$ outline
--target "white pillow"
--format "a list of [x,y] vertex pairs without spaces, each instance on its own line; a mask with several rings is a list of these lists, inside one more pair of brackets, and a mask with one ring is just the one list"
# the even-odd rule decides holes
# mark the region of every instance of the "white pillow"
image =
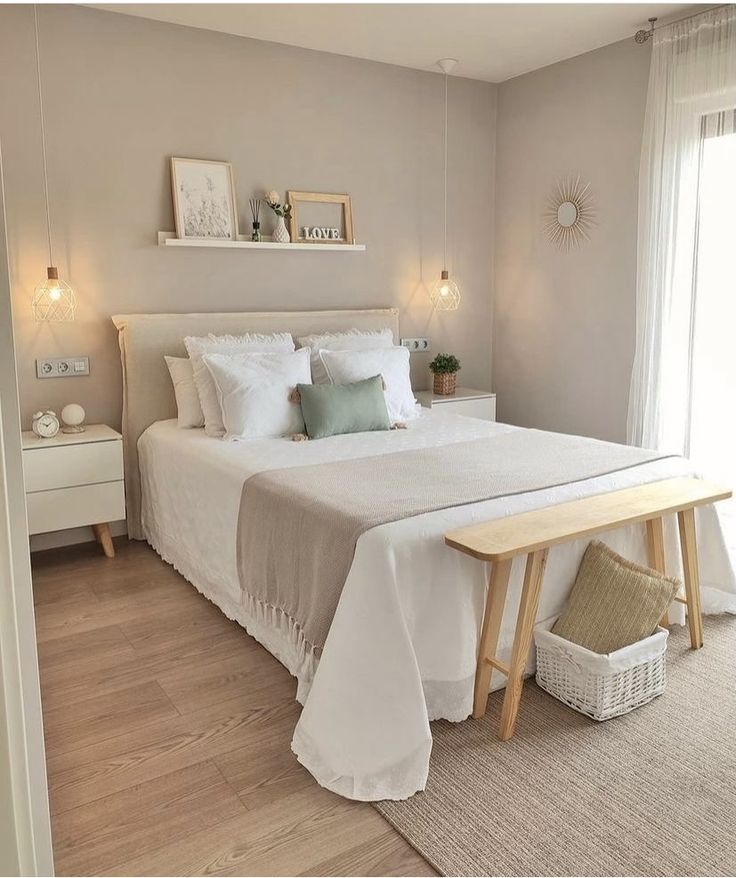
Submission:
[[306,336],[297,338],[299,347],[309,347],[313,350],[311,363],[313,384],[329,384],[330,380],[319,355],[321,350],[363,350],[383,348],[388,348],[394,345],[393,335],[390,327],[381,330],[363,331],[356,329],[338,333],[325,333]]
[[411,387],[409,367],[410,350],[403,347],[391,347],[371,350],[355,351],[336,351],[324,350],[320,351],[320,357],[331,382],[335,384],[346,384],[379,375],[383,377],[385,385],[385,395],[390,421],[395,422],[403,422],[418,417],[419,407],[414,397]]
[[293,337],[288,333],[261,334],[248,333],[241,336],[217,336],[210,334],[205,337],[188,337],[183,340],[192,363],[193,375],[204,417],[205,433],[212,436],[222,436],[225,431],[214,382],[207,368],[202,361],[202,355],[212,353],[231,354],[254,352],[294,351]]
[[295,352],[279,353],[243,353],[234,355],[204,354],[202,360],[214,380],[224,425],[224,439],[233,440],[275,437],[304,432],[305,428],[300,405],[288,399],[298,383],[311,384],[310,367],[310,349],[302,349]]
[[176,399],[178,428],[199,428],[204,426],[204,417],[196,387],[194,381],[192,364],[191,360],[185,357],[181,358],[165,356],[165,360],[169,370],[174,389]]

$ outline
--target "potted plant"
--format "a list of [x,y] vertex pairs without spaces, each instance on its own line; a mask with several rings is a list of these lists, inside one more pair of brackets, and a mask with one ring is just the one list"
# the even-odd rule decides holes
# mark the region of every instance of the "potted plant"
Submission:
[[429,367],[434,376],[433,393],[440,395],[451,395],[455,393],[456,389],[456,381],[457,373],[461,367],[459,360],[452,354],[439,353],[432,361],[429,365]]

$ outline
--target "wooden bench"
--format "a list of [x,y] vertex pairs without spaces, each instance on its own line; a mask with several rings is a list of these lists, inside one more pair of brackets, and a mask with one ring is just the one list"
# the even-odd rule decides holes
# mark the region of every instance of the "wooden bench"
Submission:
[[[492,674],[495,669],[508,676],[498,735],[502,741],[513,735],[523,684],[523,677],[536,617],[548,550],[552,546],[596,535],[604,531],[639,522],[645,523],[649,566],[665,573],[663,515],[676,513],[678,517],[686,597],[674,599],[686,604],[691,647],[698,650],[703,644],[694,508],[732,497],[731,491],[695,478],[684,477],[665,480],[576,500],[463,528],[446,534],[445,544],[478,559],[492,564],[479,646],[474,692],[473,717],[478,718],[485,714]],[[528,555],[510,662],[507,666],[496,655],[512,561],[518,555]]]

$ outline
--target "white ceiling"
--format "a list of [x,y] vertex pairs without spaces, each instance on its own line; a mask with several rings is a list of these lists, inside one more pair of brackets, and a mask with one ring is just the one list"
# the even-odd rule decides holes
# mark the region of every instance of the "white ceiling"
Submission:
[[97,8],[248,37],[424,70],[433,68],[438,59],[448,57],[460,59],[454,74],[495,83],[631,36],[641,27],[646,27],[648,16],[678,17],[696,9],[692,4],[596,4],[454,3],[378,4],[289,4],[273,3],[251,4],[170,4],[94,4]]

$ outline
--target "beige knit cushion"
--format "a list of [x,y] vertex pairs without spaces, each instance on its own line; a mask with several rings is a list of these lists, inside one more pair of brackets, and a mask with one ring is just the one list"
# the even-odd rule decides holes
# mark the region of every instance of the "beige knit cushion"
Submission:
[[600,654],[607,654],[651,635],[679,589],[679,581],[624,559],[599,541],[592,541],[586,550],[566,607],[552,628],[553,633]]

